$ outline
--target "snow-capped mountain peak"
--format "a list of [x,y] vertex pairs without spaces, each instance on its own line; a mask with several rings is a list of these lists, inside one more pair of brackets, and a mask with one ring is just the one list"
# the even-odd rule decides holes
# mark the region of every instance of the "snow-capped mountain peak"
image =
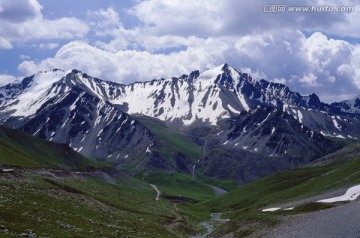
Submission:
[[[333,103],[331,105],[337,109],[335,110],[341,111],[347,113],[360,113],[360,95],[356,97],[351,99]],[[359,118],[360,120],[360,117],[356,117]]]
[[171,123],[175,122],[187,126],[199,121],[216,126],[220,121],[238,116],[243,111],[249,112],[260,105],[268,105],[278,108],[291,115],[297,120],[315,131],[322,132],[328,135],[348,137],[354,136],[352,132],[354,123],[345,127],[346,119],[340,119],[341,129],[333,123],[333,118],[327,113],[356,118],[356,114],[360,113],[360,99],[354,99],[330,105],[322,103],[316,94],[304,96],[292,91],[285,85],[269,82],[264,80],[256,81],[247,74],[239,72],[227,64],[223,64],[203,72],[195,71],[188,75],[144,82],[138,82],[126,85],[105,81],[91,77],[77,70],[66,72],[59,70],[39,73],[33,76],[25,78],[21,83],[0,87],[0,107],[7,116],[32,116],[44,104],[50,100],[68,92],[71,88],[76,87],[78,91],[86,92],[103,101],[114,105],[128,114],[140,114],[160,119]]
[[207,70],[201,73],[200,74],[198,78],[195,80],[199,80],[203,82],[209,81],[207,82],[209,83],[217,83],[226,86],[230,87],[234,87],[238,85],[241,78],[241,74],[236,70],[227,64],[225,63],[223,64],[218,66],[212,69]]
[[[358,98],[329,105],[321,102],[317,95],[304,96],[292,91],[285,85],[269,82],[265,80],[256,81],[249,75],[238,71],[226,64],[202,72],[194,71],[187,75],[143,82],[138,82],[127,85],[100,80],[76,70],[66,72],[59,70],[41,72],[15,83],[0,87],[0,123],[48,140],[64,143],[85,155],[114,162],[120,167],[132,165],[140,163],[144,166],[158,164],[162,157],[157,154],[157,135],[147,125],[148,120],[161,119],[164,127],[170,130],[174,127],[185,135],[190,131],[199,143],[204,139],[196,134],[196,130],[213,140],[216,147],[226,147],[230,152],[226,154],[230,158],[235,155],[239,158],[266,158],[263,162],[283,160],[283,165],[292,167],[293,161],[304,162],[309,161],[335,148],[336,144],[327,139],[327,136],[352,139],[360,137],[360,123],[356,118],[360,118],[360,99]],[[215,156],[215,162],[208,165],[221,164],[233,165],[224,161],[224,155],[211,155],[211,161]],[[187,158],[185,162],[188,166],[193,166],[191,159]],[[249,159],[250,163],[258,164],[256,160]],[[177,153],[178,158],[183,160],[183,155]]]
[[[129,85],[121,85],[122,92],[110,99],[112,103],[128,107],[127,112],[131,114],[143,114],[163,120],[168,121],[180,120],[185,125],[189,125],[198,120],[204,121],[214,125],[221,119],[228,118],[235,114],[239,114],[240,110],[250,110],[249,106],[241,93],[236,92],[235,85],[240,81],[240,74],[225,63],[210,70],[200,73],[196,70],[189,75],[184,75],[179,78],[171,78],[141,83],[136,83]],[[233,92],[229,94],[226,88],[232,88]]]
[[204,80],[202,81],[208,80],[212,80],[216,79],[218,75],[221,75],[228,66],[227,64],[223,64],[211,69],[209,69],[201,73],[199,77],[197,78],[200,80]]
[[51,71],[40,72],[36,74],[29,77],[24,78],[23,81],[19,82],[12,83],[0,88],[0,94],[3,94],[4,99],[0,105],[5,108],[4,111],[12,111],[12,116],[30,116],[34,114],[41,106],[45,102],[52,97],[51,93],[49,91],[52,85],[60,80],[69,73],[61,70],[55,69]]

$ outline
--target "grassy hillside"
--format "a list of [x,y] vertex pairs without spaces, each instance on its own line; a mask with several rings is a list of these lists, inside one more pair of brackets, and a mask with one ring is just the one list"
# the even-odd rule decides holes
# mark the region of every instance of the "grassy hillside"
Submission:
[[214,192],[211,187],[195,179],[188,175],[178,173],[168,174],[164,172],[158,171],[156,172],[149,172],[145,175],[139,175],[138,178],[143,178],[143,180],[149,183],[154,184],[159,187],[163,194],[162,196],[171,200],[177,200],[191,202],[197,202],[206,200],[215,197]]
[[91,160],[74,151],[66,145],[50,142],[37,138],[31,136],[21,132],[0,126],[0,165],[16,166],[26,168],[36,168],[40,167],[45,168],[78,169],[86,169],[103,167],[110,165],[97,161]]
[[218,179],[209,177],[202,174],[197,174],[196,177],[197,180],[207,184],[219,187],[227,191],[230,191],[235,189],[238,188],[239,184],[239,183],[234,180],[228,179]]
[[[210,187],[193,179],[189,175],[176,174],[170,177],[165,174],[155,174],[148,177],[151,182],[157,183],[164,194],[159,202],[154,200],[156,192],[149,186],[148,182],[137,180],[119,172],[113,171],[107,174],[98,170],[91,172],[75,172],[66,170],[85,170],[105,167],[110,165],[85,158],[65,145],[45,141],[11,129],[0,127],[0,165],[11,167],[15,166],[26,170],[18,170],[14,173],[0,173],[0,237],[40,236],[45,237],[185,237],[196,233],[194,224],[206,218],[208,211],[203,209],[201,218],[190,210],[187,214],[170,199],[164,199],[168,197],[182,195],[188,201],[201,201],[214,197],[213,192]],[[33,170],[33,168],[43,168],[40,170]],[[188,215],[193,215],[189,221]]]
[[232,220],[223,226],[218,232],[218,234],[225,234],[231,231],[237,231],[239,236],[250,234],[256,230],[275,224],[279,216],[327,208],[329,206],[324,206],[320,204],[306,204],[294,211],[269,213],[265,213],[260,210],[266,207],[276,207],[290,201],[294,201],[305,198],[321,194],[335,189],[348,187],[355,184],[360,184],[360,144],[353,144],[325,157],[322,162],[316,165],[296,169],[271,175],[232,191],[223,196],[204,202],[203,205],[209,208],[212,212],[223,211],[233,211],[229,216]]
[[202,148],[198,145],[192,142],[189,137],[175,132],[170,130],[167,127],[164,122],[157,119],[152,118],[143,116],[136,118],[151,131],[156,137],[158,144],[157,148],[154,150],[164,155],[167,159],[171,160],[174,156],[173,157],[174,153],[178,152],[184,155],[192,161],[194,162],[201,158],[202,154]]
[[134,180],[120,182],[116,184],[108,184],[101,181],[87,178],[68,177],[56,178],[47,174],[38,174],[34,171],[29,170],[16,176],[11,174],[0,176],[0,231],[1,237],[17,237],[27,234],[35,233],[42,237],[177,237],[174,233],[182,235],[187,225],[184,221],[183,229],[179,228],[173,231],[168,226],[175,218],[176,213],[171,203],[166,200],[154,201],[155,191],[147,184]]

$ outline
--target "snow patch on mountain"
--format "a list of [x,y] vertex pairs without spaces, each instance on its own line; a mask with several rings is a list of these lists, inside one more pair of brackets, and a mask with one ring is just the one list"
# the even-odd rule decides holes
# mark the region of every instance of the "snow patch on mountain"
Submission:
[[263,209],[262,212],[272,212],[277,211],[282,209],[279,207],[273,207],[275,208],[271,208]]
[[[221,65],[211,70],[208,70],[202,73],[197,77],[193,78],[174,78],[158,80],[154,80],[150,82],[136,83],[129,85],[124,85],[122,93],[110,100],[111,103],[119,105],[128,105],[128,113],[133,114],[143,114],[149,116],[158,118],[165,121],[172,121],[180,118],[184,125],[189,125],[198,120],[202,120],[216,126],[218,119],[230,118],[230,111],[236,114],[240,112],[232,107],[227,109],[223,107],[223,102],[221,96],[222,91],[215,82],[219,75],[223,73],[222,69],[225,65]],[[246,105],[245,99],[242,104]]]
[[356,199],[360,196],[360,185],[356,185],[358,186],[354,186],[348,189],[344,195],[337,197],[330,198],[317,201],[317,202],[324,203],[345,202],[343,201],[352,201]]
[[201,82],[205,82],[207,81],[211,83],[213,83],[213,81],[218,75],[222,74],[222,70],[225,65],[226,64],[222,64],[222,65],[216,67],[212,69],[209,69],[205,71],[199,76],[199,80],[203,81]]
[[240,111],[239,111],[235,109],[229,104],[228,105],[228,109],[229,107],[230,111],[236,114],[240,114]]
[[297,112],[298,120],[301,124],[303,121],[303,115],[299,109]]
[[[50,101],[54,104],[61,102],[68,96],[68,92],[75,86],[99,99],[103,103],[109,103],[129,114],[141,114],[169,122],[181,123],[185,125],[190,125],[197,121],[202,121],[215,126],[221,120],[238,115],[242,112],[251,112],[261,105],[270,105],[289,114],[298,121],[308,127],[313,131],[322,131],[327,135],[336,136],[340,135],[358,137],[360,130],[355,128],[357,124],[342,115],[332,111],[332,106],[320,102],[316,95],[305,96],[292,92],[286,85],[268,82],[264,80],[256,81],[246,74],[242,74],[226,64],[219,66],[201,73],[196,71],[178,78],[173,77],[145,82],[139,82],[127,85],[104,81],[89,76],[79,71],[64,72],[59,70],[48,72],[42,72],[35,75],[30,83],[11,98],[2,98],[0,102],[1,109],[6,115],[27,117],[35,114],[37,110]],[[2,87],[0,93],[6,97],[10,96],[11,87],[7,89]],[[356,109],[359,103],[356,99],[352,99],[350,104]],[[70,111],[74,110],[79,101],[75,101],[70,107]],[[342,103],[340,108],[348,108],[346,104]]]
[[[11,105],[10,110],[16,110],[11,116],[30,116],[34,114],[41,106],[45,102],[54,96],[53,92],[51,93],[48,92],[51,85],[55,83],[61,79],[61,78],[65,77],[68,72],[66,72],[59,70],[53,70],[55,71],[41,72],[34,75],[30,83],[30,86],[26,88],[18,97],[11,99],[7,100],[7,105]],[[21,81],[15,84],[21,85]],[[14,85],[12,86],[18,86]]]
[[271,136],[272,135],[275,133],[276,129],[277,128],[273,127],[271,132]]
[[332,116],[332,120],[335,127],[340,131],[341,131],[341,128],[336,120],[334,116]]
[[250,107],[249,106],[246,102],[245,98],[244,97],[240,92],[238,95],[240,101],[242,105],[246,111],[250,111]]

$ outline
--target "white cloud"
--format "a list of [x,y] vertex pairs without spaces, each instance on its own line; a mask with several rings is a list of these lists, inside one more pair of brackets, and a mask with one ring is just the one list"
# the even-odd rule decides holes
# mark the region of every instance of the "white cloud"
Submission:
[[288,81],[284,78],[273,78],[271,81],[275,83],[286,84],[287,82]]
[[40,49],[46,49],[51,50],[56,48],[60,46],[59,45],[58,43],[40,43],[39,46]]
[[308,73],[310,74],[303,75],[303,77],[299,78],[299,82],[304,84],[305,86],[316,87],[320,86],[320,85],[317,81],[317,76],[316,76],[312,73]]
[[306,0],[300,1],[279,0],[274,3],[267,0],[244,0],[240,1],[236,0],[228,0],[224,1],[208,0],[187,1],[179,0],[148,0],[139,2],[129,12],[138,17],[143,24],[143,28],[155,35],[178,35],[185,36],[196,35],[205,37],[212,36],[244,35],[261,33],[265,31],[272,31],[278,29],[290,29],[295,28],[309,32],[320,31],[330,34],[336,34],[344,36],[360,36],[360,31],[357,24],[359,21],[359,12],[349,13],[321,12],[314,13],[304,12],[287,12],[274,14],[261,12],[264,5],[277,4],[288,6],[319,6],[323,5],[332,6],[354,6],[358,8],[359,4],[349,0],[344,1],[332,0],[320,1]]
[[[356,75],[356,69],[359,68],[360,62],[357,61],[356,55],[360,48],[360,45],[354,45],[342,40],[335,40],[328,37],[321,33],[318,32],[311,35],[304,43],[303,49],[305,56],[305,60],[309,62],[310,68],[310,72],[317,76],[318,80],[328,91],[328,93],[335,93],[340,90],[347,90],[352,91],[360,89],[360,84],[356,84],[360,75]],[[318,86],[315,83],[311,85]],[[354,88],[354,86],[358,86],[358,88]]]
[[268,80],[284,78],[290,79],[292,75],[301,75],[309,70],[309,66],[308,61],[304,59],[303,48],[306,37],[300,32],[295,30],[291,31],[286,30],[284,31],[279,31],[271,33],[266,33],[235,38],[234,43],[234,50],[229,52],[235,56],[231,57],[234,59],[233,61],[237,67],[248,67],[254,72],[259,71],[263,72]]
[[[33,17],[28,17],[20,23],[11,22],[0,28],[0,35],[5,32],[9,33],[5,41],[11,43],[17,41],[28,41],[34,39],[81,39],[88,36],[88,42],[80,41],[73,41],[59,48],[55,56],[38,61],[25,60],[18,68],[22,73],[29,74],[53,68],[71,69],[76,68],[97,77],[118,82],[128,82],[149,80],[156,78],[178,76],[196,69],[202,70],[226,62],[238,69],[248,73],[258,79],[263,78],[275,82],[288,84],[291,89],[305,93],[315,92],[326,98],[330,95],[339,95],[357,94],[360,87],[360,47],[343,40],[332,39],[329,34],[337,37],[360,36],[358,25],[360,14],[328,13],[290,13],[268,14],[260,12],[262,4],[269,4],[268,0],[253,1],[249,0],[240,1],[236,0],[217,1],[211,0],[184,1],[180,0],[148,0],[146,1],[137,1],[129,13],[138,18],[141,24],[127,28],[121,20],[120,14],[113,8],[101,9],[88,12],[86,25],[82,20],[74,18],[46,19],[41,14],[41,7]],[[343,5],[351,3],[332,0],[316,1],[316,4]],[[298,5],[297,1],[279,0],[279,4]],[[300,5],[314,5],[314,0],[305,0]],[[34,25],[38,26],[39,31],[32,31]],[[42,48],[49,48],[51,45],[43,45]]]
[[178,36],[169,34],[160,36],[152,34],[150,31],[142,27],[135,27],[131,29],[126,29],[121,21],[118,13],[112,8],[102,9],[96,11],[88,11],[88,20],[92,30],[100,39],[111,36],[113,38],[108,42],[100,40],[96,41],[95,45],[102,49],[113,52],[116,52],[120,50],[132,49],[139,50],[145,50],[152,53],[163,50],[173,51],[174,48],[190,47],[201,44],[205,39],[193,35],[188,37],[182,36]]
[[0,49],[11,49],[13,47],[11,43],[7,40],[1,37],[0,38]]
[[[67,70],[75,68],[88,73],[91,75],[105,79],[120,82],[128,82],[149,80],[156,78],[175,76],[179,76],[197,69],[202,69],[219,64],[225,60],[222,57],[222,53],[226,47],[225,43],[221,46],[215,41],[209,39],[204,42],[204,48],[189,48],[185,51],[176,52],[168,55],[164,54],[153,54],[146,52],[126,50],[115,53],[99,49],[84,42],[75,41],[61,47],[54,57],[43,60],[41,62],[25,61],[19,66],[19,70],[25,74],[30,74],[42,70],[47,70],[53,68],[60,68]],[[218,50],[208,50],[216,47]],[[210,59],[216,59],[215,61]]]
[[17,81],[17,78],[11,75],[5,74],[0,74],[0,87],[6,85],[15,81],[16,79]]
[[[309,37],[306,41],[304,45],[308,59],[308,60],[312,62],[314,70],[321,71],[332,66],[331,64],[337,63],[340,61],[347,61],[351,55],[351,48],[349,43],[341,40],[328,39],[328,37],[320,32],[316,32]],[[346,58],[342,58],[345,56]]]
[[106,9],[102,9],[95,11],[89,11],[88,10],[87,15],[90,20],[90,25],[92,26],[92,30],[99,36],[114,36],[118,34],[118,30],[124,30],[123,25],[120,20],[119,14],[112,8],[108,8]]
[[10,1],[6,0],[0,0],[1,11],[0,12],[0,35],[2,36],[0,39],[0,48],[11,48],[12,43],[17,42],[22,42],[22,43],[33,40],[46,39],[71,39],[84,37],[88,33],[89,28],[83,21],[73,17],[65,17],[51,20],[44,18],[41,12],[42,8],[37,0],[14,0]]
[[351,68],[352,68],[354,72],[353,76],[355,83],[360,90],[360,46],[358,45],[354,50],[352,54],[351,63]]
[[27,55],[21,54],[20,53],[19,58],[22,60],[27,60],[31,59],[31,57]]
[[26,21],[30,19],[41,17],[41,10],[42,8],[40,4],[35,0],[0,0],[0,19],[1,19],[8,22],[13,22],[17,23]]
[[[81,21],[75,18],[62,18],[54,20],[50,20],[41,18],[36,18],[31,20],[20,23],[0,23],[0,35],[6,36],[6,39],[10,42],[25,42],[33,40],[54,39],[69,39],[80,38],[86,35],[89,29],[87,25]],[[36,27],[36,30],[33,28]]]
[[341,90],[349,94],[357,95],[360,88],[359,74],[359,47],[346,42],[327,38],[324,34],[316,33],[306,38],[300,31],[285,34],[282,32],[252,36],[215,38],[202,39],[198,38],[183,49],[168,54],[152,53],[147,51],[127,50],[112,51],[96,47],[84,42],[74,41],[60,48],[54,57],[45,59],[39,62],[25,61],[18,67],[23,74],[31,74],[41,70],[47,70],[53,68],[60,68],[67,70],[75,68],[97,77],[108,80],[126,83],[137,81],[142,81],[165,77],[179,76],[197,69],[204,70],[220,64],[226,62],[258,79],[263,78],[275,82],[288,84],[292,89],[305,94],[315,92],[324,97],[331,94],[335,94]]
[[131,39],[129,37],[129,30],[126,30],[121,22],[119,15],[112,7],[107,9],[102,9],[95,11],[90,11],[87,13],[89,25],[90,25],[92,30],[95,34],[95,35],[101,39],[109,36],[113,38],[109,42],[105,42],[101,40],[97,40],[95,43],[96,46],[107,51],[116,52],[120,50],[126,50],[131,43]]
[[134,6],[129,12],[135,15],[142,21],[144,28],[156,35],[178,35],[185,36],[206,34],[211,32],[211,34],[220,30],[223,28],[223,19],[225,14],[218,14],[224,7],[223,1],[209,0],[188,1],[174,0],[170,1],[164,0],[151,0],[149,1],[143,1]]
[[258,70],[255,71],[248,67],[243,67],[239,69],[241,70],[240,71],[244,73],[246,73],[250,75],[255,79],[259,80],[263,79],[267,79],[267,78],[266,74]]

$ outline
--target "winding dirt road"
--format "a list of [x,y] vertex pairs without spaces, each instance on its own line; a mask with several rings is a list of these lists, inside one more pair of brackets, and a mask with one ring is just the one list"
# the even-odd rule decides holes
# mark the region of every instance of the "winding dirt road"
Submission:
[[156,192],[157,194],[155,198],[155,201],[158,201],[160,198],[161,192],[156,185],[150,184],[149,184]]

